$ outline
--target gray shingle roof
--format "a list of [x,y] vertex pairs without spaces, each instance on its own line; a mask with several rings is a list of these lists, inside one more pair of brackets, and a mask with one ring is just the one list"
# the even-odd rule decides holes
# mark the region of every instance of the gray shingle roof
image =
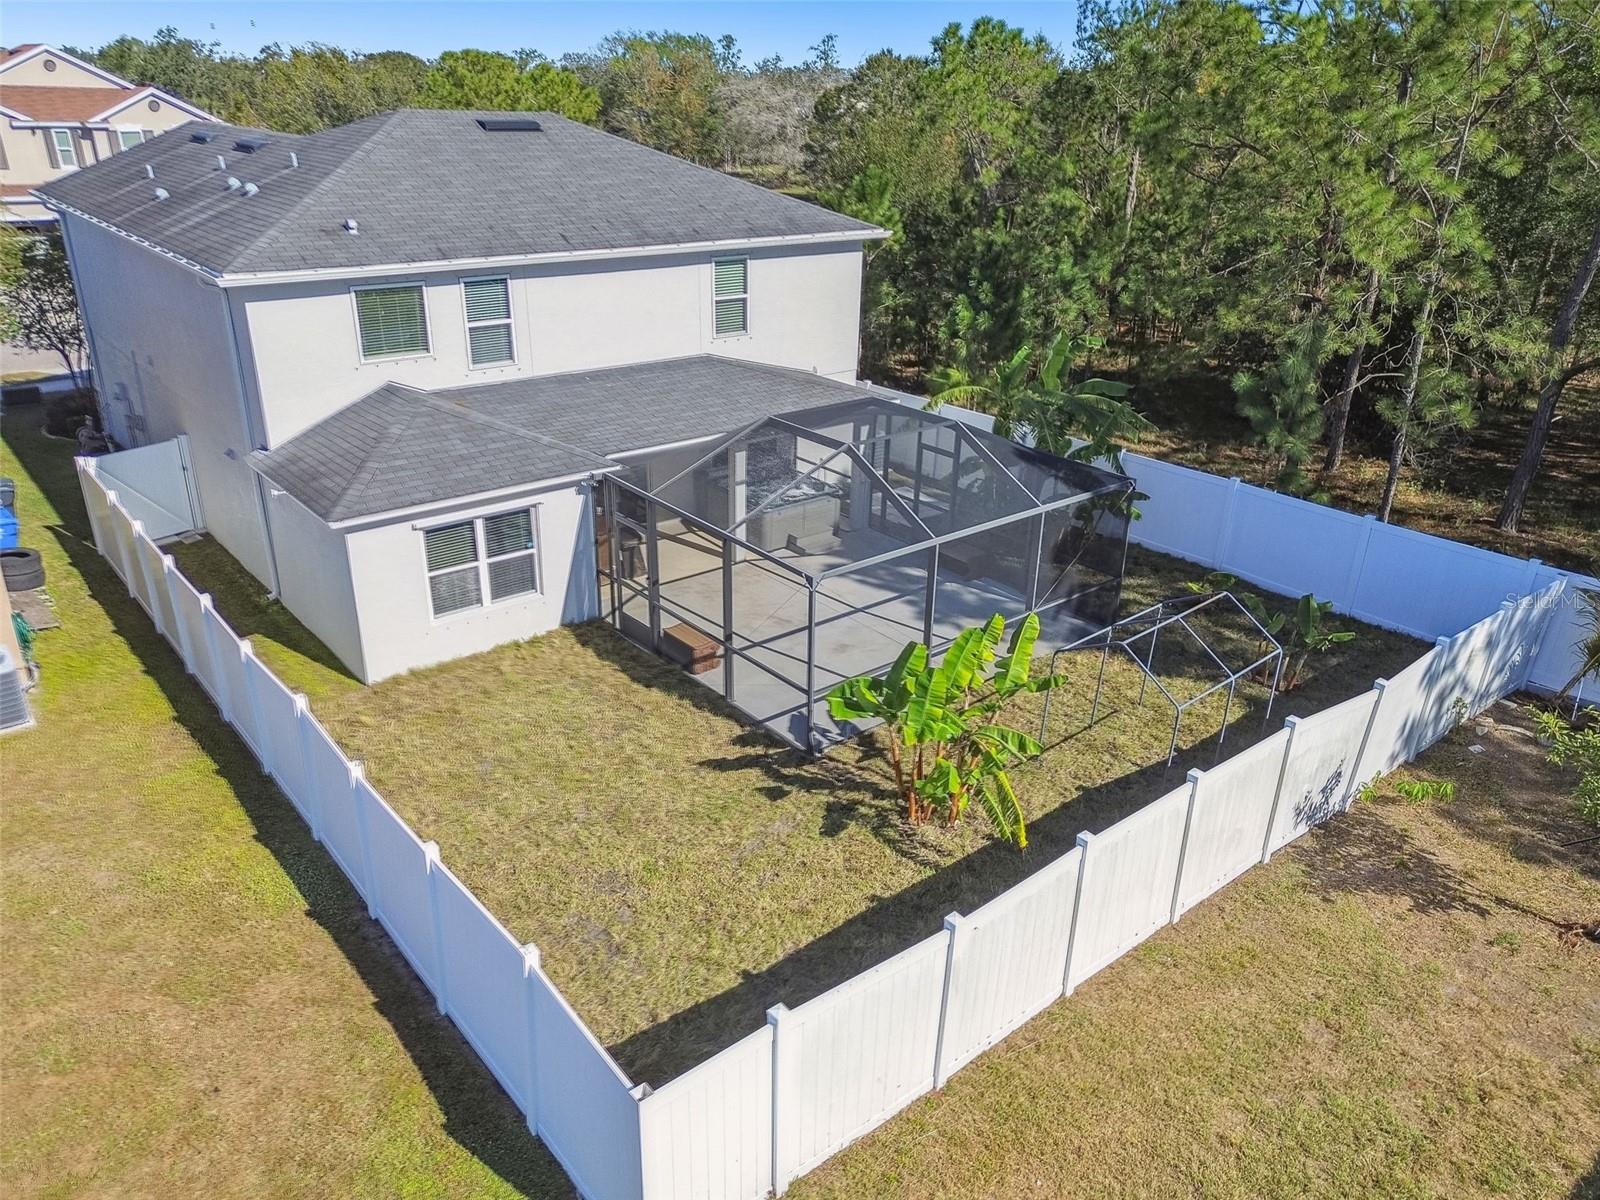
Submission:
[[765,417],[871,395],[866,389],[800,371],[705,355],[590,371],[512,380],[426,392],[391,382],[254,460],[264,475],[326,521],[336,522],[614,467],[607,455],[733,432]]
[[[873,226],[641,146],[552,114],[537,114],[541,132],[486,132],[476,120],[495,114],[407,109],[306,136],[195,121],[39,188],[42,194],[218,274],[365,266],[607,250],[776,237],[879,235]],[[249,154],[233,149],[237,139],[263,137],[266,145]],[[230,176],[258,188],[254,196],[225,186]],[[345,220],[357,220],[359,234],[344,232]]]

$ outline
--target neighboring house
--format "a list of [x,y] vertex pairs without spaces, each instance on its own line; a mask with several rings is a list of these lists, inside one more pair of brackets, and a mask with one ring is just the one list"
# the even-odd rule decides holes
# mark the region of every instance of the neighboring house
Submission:
[[137,85],[47,45],[29,44],[0,52],[0,200],[0,213],[8,224],[33,225],[53,221],[53,214],[31,193],[33,188],[70,172],[100,162],[159,133],[195,119],[211,119],[206,112],[156,88]]
[[400,110],[313,135],[287,135],[202,122],[165,134],[38,189],[61,222],[86,318],[92,360],[110,433],[126,446],[184,436],[203,525],[364,680],[370,681],[598,614],[593,482],[635,451],[683,444],[686,466],[715,438],[772,414],[855,397],[863,245],[886,231],[551,115]]

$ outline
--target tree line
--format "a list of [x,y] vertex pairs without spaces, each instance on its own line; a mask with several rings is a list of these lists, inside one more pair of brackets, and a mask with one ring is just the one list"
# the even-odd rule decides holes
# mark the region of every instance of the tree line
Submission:
[[303,133],[405,105],[556,110],[677,155],[788,187],[893,230],[892,240],[867,248],[862,373],[937,386],[941,377],[978,391],[1061,368],[1060,345],[1089,348],[1061,377],[1108,371],[1145,384],[1199,369],[1229,379],[1234,403],[1269,454],[1279,487],[1313,495],[1357,435],[1389,454],[1380,513],[1387,520],[1399,482],[1421,453],[1471,424],[1487,405],[1534,404],[1527,445],[1498,518],[1515,530],[1568,382],[1600,364],[1595,307],[1587,300],[1600,258],[1600,0],[1085,0],[1070,53],[994,18],[944,28],[923,55],[880,52],[847,70],[829,36],[802,63],[744,62],[735,40],[694,34],[618,32],[591,51],[550,60],[536,52],[448,51],[430,62],[399,52],[356,54],[318,44],[238,57],[164,29],[150,41],[125,37],[84,55],[120,74],[178,92],[229,120]]

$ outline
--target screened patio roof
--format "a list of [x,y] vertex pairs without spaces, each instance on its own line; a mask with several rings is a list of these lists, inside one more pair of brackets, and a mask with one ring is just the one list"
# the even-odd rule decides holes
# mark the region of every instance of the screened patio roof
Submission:
[[[722,439],[687,468],[647,491],[649,495],[701,524],[766,555],[746,534],[753,520],[775,506],[828,489],[861,489],[884,498],[901,519],[900,544],[892,550],[858,555],[813,572],[778,557],[770,560],[810,583],[1015,522],[1026,517],[1132,491],[1133,481],[1113,472],[1020,445],[950,417],[870,396],[764,418]],[[742,456],[743,497],[731,509],[726,500],[730,462]]]

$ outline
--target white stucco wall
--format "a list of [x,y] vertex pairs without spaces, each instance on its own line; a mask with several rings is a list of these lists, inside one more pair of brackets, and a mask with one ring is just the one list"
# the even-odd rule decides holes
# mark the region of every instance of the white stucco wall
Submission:
[[269,487],[266,492],[266,508],[279,568],[279,600],[358,678],[366,678],[359,616],[347,555],[346,536],[330,527],[289,495]]
[[63,219],[87,327],[102,409],[113,437],[125,447],[162,441],[183,433],[189,435],[192,467],[206,528],[259,579],[271,586],[254,475],[246,461],[252,447],[244,410],[239,373],[231,347],[226,293],[187,269],[84,220],[66,214]]
[[[587,483],[537,490],[454,511],[443,509],[345,534],[355,607],[360,613],[361,677],[369,682],[527,638],[598,615],[590,487]],[[431,613],[422,530],[455,520],[501,512],[525,506],[534,508],[539,552],[539,592],[435,619]],[[285,603],[303,620],[310,622],[288,599],[290,588],[285,582]],[[287,577],[289,566],[280,558],[280,571]]]
[[848,381],[856,378],[862,254],[854,243],[800,249],[770,249],[749,254],[749,334],[719,339],[712,335],[711,255],[656,257],[511,269],[510,278],[518,361],[508,366],[474,370],[469,366],[460,280],[484,272],[414,273],[361,283],[424,281],[432,350],[425,356],[361,362],[351,283],[272,285],[234,289],[249,343],[249,376],[261,399],[268,447],[275,446],[388,381],[434,388],[709,353],[797,368]]

